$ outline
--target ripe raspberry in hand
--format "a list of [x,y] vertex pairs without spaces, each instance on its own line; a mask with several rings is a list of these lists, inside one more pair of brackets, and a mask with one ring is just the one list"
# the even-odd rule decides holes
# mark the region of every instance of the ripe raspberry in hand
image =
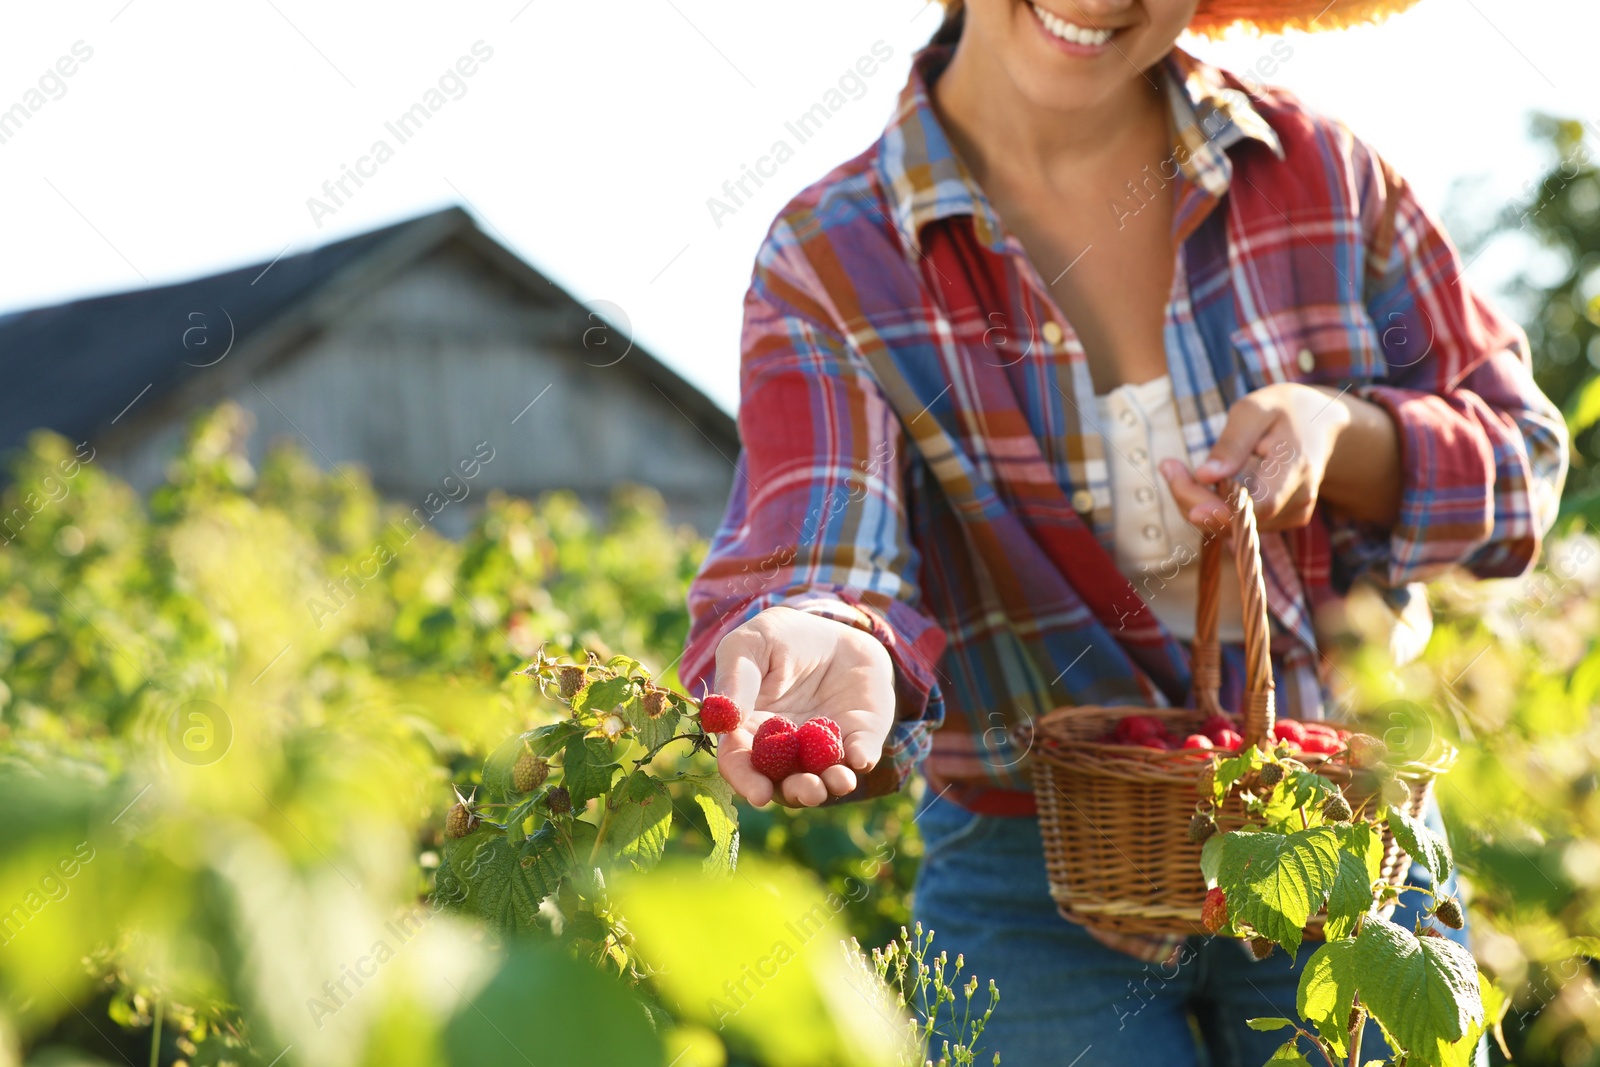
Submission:
[[740,710],[733,700],[723,694],[710,694],[701,702],[699,716],[702,729],[707,733],[719,734],[728,732],[737,728],[743,718]]
[[1201,913],[1201,923],[1207,931],[1214,934],[1226,926],[1229,920],[1228,907],[1224,891],[1219,887],[1208,889]]
[[843,752],[840,727],[832,719],[825,717],[816,717],[802,724],[795,733],[798,744],[798,758],[801,769],[807,773],[820,774],[823,770],[843,762]]
[[780,783],[787,777],[800,771],[800,741],[793,723],[780,716],[774,716],[762,722],[755,733],[751,750],[751,766],[775,783]]

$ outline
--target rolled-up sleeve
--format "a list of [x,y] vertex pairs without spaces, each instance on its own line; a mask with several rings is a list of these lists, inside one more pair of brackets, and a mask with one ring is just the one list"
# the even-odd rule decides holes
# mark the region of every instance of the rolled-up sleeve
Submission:
[[1368,574],[1393,588],[1427,578],[1460,564],[1481,577],[1517,576],[1534,564],[1543,538],[1555,521],[1568,461],[1567,432],[1560,412],[1534,383],[1527,339],[1522,330],[1471,288],[1462,274],[1463,263],[1443,229],[1415,197],[1409,186],[1373,151],[1358,142],[1352,155],[1368,255],[1364,288],[1367,309],[1378,331],[1387,371],[1379,380],[1357,386],[1354,392],[1386,409],[1399,430],[1403,483],[1399,520],[1388,530],[1329,515],[1332,544],[1347,575]]
[[744,307],[739,424],[742,446],[727,513],[689,592],[691,627],[680,675],[687,685],[713,684],[716,647],[725,634],[769,607],[781,605],[821,615],[866,631],[883,643],[895,665],[898,715],[878,770],[868,778],[861,795],[878,795],[898,789],[927,753],[932,732],[944,719],[935,665],[947,642],[943,631],[921,608],[917,574],[921,559],[909,536],[905,470],[910,455],[898,419],[864,365],[851,357],[845,340],[812,294],[768,260],[759,265]]

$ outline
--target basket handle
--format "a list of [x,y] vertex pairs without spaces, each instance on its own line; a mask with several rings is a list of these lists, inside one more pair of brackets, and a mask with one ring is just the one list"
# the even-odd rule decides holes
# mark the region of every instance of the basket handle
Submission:
[[[1258,532],[1251,496],[1245,487],[1228,479],[1217,485],[1229,510],[1234,555],[1241,588],[1246,675],[1242,712],[1244,741],[1247,746],[1265,741],[1271,734],[1275,722],[1274,687],[1269,648],[1269,630]],[[1217,637],[1222,541],[1221,533],[1209,532],[1202,538],[1196,628],[1191,657],[1194,696],[1197,708],[1206,715],[1220,713],[1221,655]]]

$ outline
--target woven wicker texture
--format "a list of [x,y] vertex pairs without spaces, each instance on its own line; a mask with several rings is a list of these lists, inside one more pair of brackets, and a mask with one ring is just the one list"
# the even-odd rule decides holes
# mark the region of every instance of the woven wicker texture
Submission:
[[[1203,545],[1195,643],[1195,708],[1075,707],[1058,709],[1018,729],[1018,741],[1033,756],[1033,775],[1050,892],[1064,918],[1102,929],[1131,934],[1203,933],[1199,912],[1206,892],[1199,866],[1200,848],[1188,840],[1188,823],[1197,803],[1197,780],[1212,754],[1194,750],[1168,751],[1102,742],[1124,716],[1139,714],[1161,718],[1178,736],[1196,732],[1205,716],[1220,711],[1239,714],[1246,745],[1269,738],[1274,724],[1273,692],[1268,643],[1268,624],[1257,531],[1250,494],[1241,486],[1228,487],[1233,548],[1241,584],[1247,672],[1242,709],[1219,709],[1216,629],[1222,536],[1209,536]],[[1306,753],[1299,757],[1308,767],[1338,785],[1355,808],[1368,798],[1353,788],[1348,765]],[[1419,817],[1430,795],[1434,771],[1412,767],[1399,772],[1411,789],[1409,813]],[[1410,861],[1391,836],[1385,834],[1382,876],[1393,885],[1401,883]],[[1235,792],[1216,817],[1221,830],[1237,829],[1245,817]],[[1320,917],[1308,927],[1307,936],[1320,936]]]

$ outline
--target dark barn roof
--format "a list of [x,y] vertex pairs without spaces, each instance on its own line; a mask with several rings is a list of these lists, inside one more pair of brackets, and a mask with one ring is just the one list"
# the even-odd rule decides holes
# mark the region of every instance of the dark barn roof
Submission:
[[[568,305],[580,317],[583,307],[520,258],[482,232],[465,211],[453,207],[300,253],[181,283],[102,296],[0,316],[0,453],[22,446],[31,430],[48,427],[75,441],[94,438],[160,408],[184,408],[220,399],[227,388],[314,335],[343,309],[450,240],[463,240],[515,279],[538,303]],[[635,345],[630,365],[697,420],[717,445],[731,452],[738,450],[734,420],[695,387]],[[227,364],[216,363],[231,343]]]

